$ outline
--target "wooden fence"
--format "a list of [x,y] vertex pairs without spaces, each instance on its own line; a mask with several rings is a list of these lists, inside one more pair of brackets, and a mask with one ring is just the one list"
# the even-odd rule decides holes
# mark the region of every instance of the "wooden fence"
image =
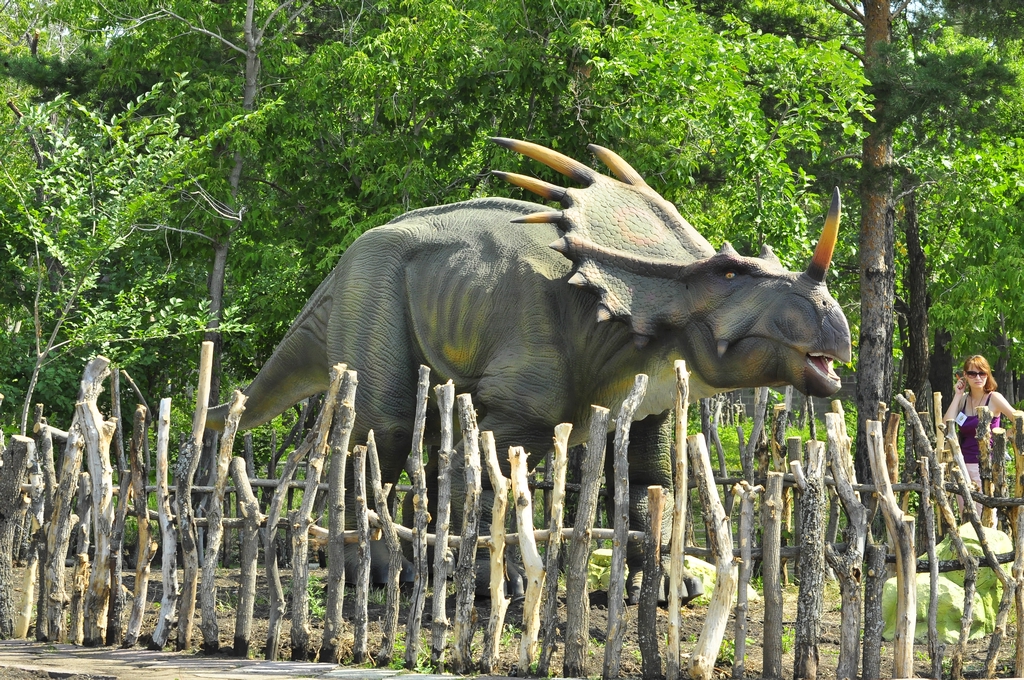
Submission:
[[[742,477],[729,477],[717,434],[723,409],[708,409],[706,427],[720,459],[716,478],[704,435],[686,436],[688,392],[685,364],[677,362],[676,436],[688,454],[674,456],[674,505],[666,509],[662,487],[647,488],[650,519],[646,532],[628,530],[628,426],[646,391],[647,377],[640,375],[616,417],[612,467],[616,481],[609,528],[595,527],[611,413],[593,406],[587,450],[571,484],[567,484],[569,424],[555,428],[553,456],[532,475],[521,447],[508,451],[510,476],[504,477],[491,433],[479,431],[469,394],[456,397],[451,383],[434,387],[442,424],[434,531],[428,534],[427,492],[422,456],[430,371],[421,367],[409,471],[412,517],[398,525],[390,485],[382,485],[375,439],[350,449],[357,375],[336,365],[314,424],[267,480],[255,478],[250,440],[242,458],[231,455],[245,397],[236,391],[207,485],[194,484],[203,442],[212,349],[204,342],[191,434],[182,436],[173,479],[169,479],[170,399],[161,400],[156,418],[155,476],[148,467],[148,409],[136,408],[128,454],[123,451],[118,397],[108,419],[96,403],[108,375],[116,395],[120,385],[107,360],[97,356],[85,369],[73,421],[66,432],[48,424],[37,408],[34,436],[0,443],[0,638],[25,637],[33,626],[36,640],[132,646],[141,639],[151,564],[160,553],[163,593],[149,647],[193,648],[197,617],[203,650],[219,649],[216,569],[225,553],[225,532],[237,532],[239,568],[233,654],[248,655],[251,649],[260,551],[270,600],[264,654],[278,659],[288,604],[292,659],[391,665],[404,637],[404,667],[491,673],[511,670],[497,665],[508,602],[503,585],[507,547],[517,545],[527,577],[518,644],[517,674],[549,676],[555,647],[562,649],[564,677],[592,676],[587,566],[594,540],[610,541],[613,547],[608,593],[624,593],[626,544],[642,543],[646,563],[636,618],[644,678],[711,678],[731,624],[734,649],[733,678],[744,678],[748,614],[747,587],[756,564],[763,578],[764,602],[762,678],[783,678],[782,580],[793,569],[800,575],[792,673],[797,678],[816,678],[825,579],[832,573],[839,583],[843,607],[837,678],[881,677],[881,593],[888,550],[894,553],[898,598],[893,677],[914,676],[915,572],[932,573],[929,613],[929,677],[942,677],[944,651],[936,639],[937,572],[965,569],[966,611],[958,644],[951,650],[949,674],[961,679],[979,561],[950,528],[969,520],[981,538],[984,564],[994,570],[1004,590],[984,672],[993,678],[1011,603],[1024,621],[1024,491],[1024,414],[1017,413],[1009,435],[981,410],[982,493],[969,490],[951,425],[918,412],[912,394],[896,397],[906,421],[903,455],[896,450],[901,416],[880,404],[878,419],[868,422],[868,453],[876,486],[858,484],[840,403],[825,415],[826,442],[786,439],[787,405],[767,409],[767,389],[759,390],[752,435],[745,444],[739,424]],[[684,552],[714,562],[717,580],[696,645],[680,640]],[[367,648],[371,531],[383,536],[389,558],[383,636],[376,650]],[[321,649],[313,641],[309,594],[310,538],[327,552],[327,575]],[[602,676],[620,677],[625,621],[623,597],[609,597]],[[449,527],[455,410],[464,443],[465,497],[459,536]],[[490,618],[478,622],[474,610],[477,549],[490,551]],[[134,592],[125,598],[121,560],[128,515],[137,525]],[[398,632],[403,542],[412,543],[413,583],[403,637]],[[994,555],[979,527],[1001,522],[1014,533],[1014,553]],[[346,551],[355,551],[358,569],[349,621],[343,618]],[[422,630],[429,585],[446,594],[449,575],[455,581],[455,608],[449,619],[444,597],[431,597],[431,626]],[[491,526],[480,524],[483,468],[494,490]],[[959,560],[940,563],[935,556],[936,538],[950,534]],[[16,554],[25,560],[21,602],[13,602],[13,565]],[[663,566],[667,566],[667,622],[658,626],[658,602]],[[1015,675],[1024,677],[1024,626],[1017,625]],[[562,527],[567,486],[577,493],[572,528]],[[876,509],[883,515],[889,542],[869,539]],[[535,490],[541,489],[548,527],[534,528]],[[1003,458],[1012,448],[1017,473],[1011,497]],[[290,598],[286,598],[280,568],[290,547]],[[702,522],[707,545],[686,540]],[[565,602],[566,621],[559,637],[558,596]],[[237,517],[224,517],[230,494],[236,498]],[[662,537],[662,513],[671,513],[671,533]],[[346,491],[356,514],[346,530]],[[510,496],[517,530],[506,531]],[[350,455],[354,472],[350,488],[344,476]],[[930,412],[942,413],[937,394]],[[268,492],[262,504],[252,487]],[[967,499],[960,511],[953,494]],[[291,495],[302,490],[297,508]]]

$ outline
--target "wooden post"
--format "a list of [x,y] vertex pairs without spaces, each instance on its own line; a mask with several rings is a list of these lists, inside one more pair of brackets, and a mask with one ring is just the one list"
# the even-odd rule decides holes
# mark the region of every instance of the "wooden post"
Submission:
[[419,368],[416,409],[413,433],[412,449],[410,453],[410,474],[413,488],[412,493],[414,540],[413,549],[414,581],[407,620],[406,632],[405,667],[412,671],[418,664],[422,619],[429,576],[427,546],[428,516],[428,504],[426,479],[423,461],[423,446],[429,391],[430,369],[422,364]]
[[572,428],[572,424],[564,423],[555,426],[552,472],[552,489],[550,497],[549,535],[545,557],[546,561],[545,567],[547,576],[541,626],[542,636],[541,653],[538,660],[537,675],[546,678],[549,674],[551,657],[554,650],[555,636],[558,620],[558,580],[561,551],[568,441]]
[[370,477],[368,481],[373,492],[377,514],[380,520],[384,538],[389,554],[389,566],[386,587],[386,600],[384,618],[382,625],[382,642],[377,654],[376,663],[382,667],[387,667],[393,658],[396,640],[399,609],[399,590],[403,556],[400,541],[396,532],[387,501],[387,492],[383,489],[380,465],[373,430],[368,432],[366,457],[369,465]]
[[931,663],[931,677],[941,678],[943,647],[939,644],[937,626],[938,592],[938,580],[939,572],[935,545],[936,541],[934,515],[934,506],[932,505],[929,481],[931,477],[928,458],[923,456],[918,459],[922,487],[919,512],[923,513],[925,532],[926,550],[929,562],[929,602],[927,618],[928,634],[928,646]]
[[884,542],[868,544],[865,548],[865,563],[864,612],[864,627],[861,668],[863,678],[880,678],[881,656],[881,636],[884,625],[884,619],[882,615],[882,594],[887,575],[886,568],[886,559],[887,547]]
[[834,481],[836,492],[847,514],[848,522],[845,530],[847,549],[840,555],[832,544],[825,544],[825,556],[840,581],[841,605],[840,648],[836,674],[837,680],[853,680],[857,679],[860,656],[860,647],[862,600],[862,570],[867,530],[867,510],[853,486],[857,481],[850,459],[850,438],[846,436],[844,418],[838,413],[826,413],[825,418],[827,438],[827,457]]
[[152,540],[146,491],[147,481],[144,458],[147,416],[147,408],[141,404],[137,404],[133,425],[133,434],[129,452],[130,473],[134,508],[138,535],[133,604],[126,629],[125,646],[132,647],[137,643],[148,602],[148,594],[151,562],[159,545]]
[[732,539],[729,519],[725,512],[715,486],[709,455],[702,434],[687,437],[687,448],[690,454],[699,493],[711,531],[708,535],[709,546],[715,558],[716,570],[716,583],[702,631],[690,660],[689,672],[692,680],[710,680],[728,622],[729,611],[737,583],[737,572],[732,553]]
[[625,566],[630,505],[628,459],[629,430],[634,416],[646,392],[648,381],[648,375],[640,374],[635,377],[633,388],[623,402],[617,415],[614,445],[613,473],[615,477],[614,517],[613,522],[614,535],[608,594],[608,631],[606,640],[603,673],[605,680],[619,677],[621,662],[621,649],[625,631],[625,606],[624,602],[625,580]]
[[[92,509],[95,551],[92,570],[85,603],[83,641],[86,646],[98,646],[104,644],[110,595],[111,534],[114,517],[112,475],[112,467],[110,461],[110,447],[116,428],[115,419],[104,420],[96,404],[96,400],[102,388],[97,384],[91,391],[90,397],[76,404],[76,409],[83,431],[92,488]],[[109,374],[109,361],[102,357],[97,357],[89,363],[95,362],[98,369],[94,377],[101,383]]]
[[277,537],[278,527],[286,501],[292,488],[291,481],[299,465],[311,450],[324,451],[333,416],[334,401],[338,387],[332,371],[332,399],[330,404],[325,403],[317,415],[314,425],[304,440],[287,458],[270,503],[267,514],[266,527],[263,533],[265,558],[270,605],[269,610],[266,655],[267,660],[277,660],[280,652],[280,636],[285,610],[284,592],[281,584],[277,546]]
[[78,482],[76,507],[80,513],[75,528],[75,533],[77,540],[74,571],[72,576],[70,610],[69,609],[70,628],[69,639],[73,644],[82,645],[84,638],[85,599],[88,588],[90,569],[89,553],[90,535],[89,527],[91,520],[92,509],[90,505],[91,488],[90,473],[83,471],[78,474]]
[[156,458],[156,475],[158,522],[161,531],[162,545],[161,567],[163,592],[157,624],[152,636],[151,649],[162,649],[168,640],[172,623],[175,618],[178,590],[177,567],[176,562],[177,540],[174,528],[168,481],[168,455],[171,399],[163,398],[159,405]]
[[[913,645],[916,623],[916,554],[914,548],[914,517],[904,514],[891,488],[886,462],[881,423],[870,419],[867,423],[868,454],[881,508],[888,530],[896,549],[897,579],[897,604],[896,627],[894,639],[894,675],[900,678],[913,677]],[[911,411],[916,414],[911,405]]]
[[[687,456],[686,452],[687,414],[689,393],[688,378],[685,361],[677,360],[674,364],[676,379],[675,422],[675,446],[673,484],[673,510],[670,541],[670,561],[667,606],[668,611],[666,653],[666,680],[678,680],[680,676],[681,606],[683,583],[686,513],[689,493],[687,482]],[[753,454],[748,453],[747,459]]]
[[[490,587],[491,611],[483,643],[483,651],[480,668],[482,673],[493,674],[497,668],[500,640],[505,617],[510,600],[505,594],[505,525],[510,485],[510,481],[501,472],[492,431],[481,432],[481,445],[493,493],[493,500],[490,541],[489,546],[491,560]],[[512,475],[514,479],[516,471],[513,466]],[[520,524],[519,530],[523,533],[524,529]]]
[[203,587],[199,593],[201,616],[200,626],[203,639],[203,649],[207,652],[216,652],[219,648],[219,628],[217,620],[217,600],[216,571],[223,535],[223,511],[228,472],[234,440],[247,397],[235,389],[225,421],[224,430],[220,440],[219,453],[215,461],[213,484],[214,492],[210,501],[202,577]]
[[735,624],[734,647],[734,657],[732,675],[733,680],[742,680],[745,674],[745,650],[748,621],[748,587],[752,565],[751,548],[753,537],[753,497],[764,489],[761,485],[753,487],[745,480],[733,487],[733,494],[740,496],[740,512],[739,535],[740,561],[737,600],[734,617]]
[[[28,471],[28,483],[31,489],[28,499],[29,505],[26,515],[26,522],[31,541],[22,580],[22,593],[18,605],[14,636],[19,639],[27,637],[36,604],[35,586],[38,575],[40,558],[44,555],[45,543],[42,539],[44,518],[44,498],[45,494],[42,470],[39,458],[38,447],[33,440],[35,450],[27,463]],[[42,616],[38,616],[40,622],[46,619]]]
[[800,520],[799,567],[800,581],[796,621],[794,677],[815,680],[818,672],[818,640],[820,636],[823,603],[825,568],[824,536],[825,526],[825,493],[823,473],[824,457],[821,442],[809,441],[807,449],[807,469],[805,475],[798,460],[790,463],[801,492],[798,515]]
[[47,614],[51,594],[56,595],[51,586],[47,565],[50,563],[48,537],[51,525],[57,518],[54,498],[57,488],[57,484],[51,431],[46,419],[42,417],[42,408],[39,404],[40,413],[34,428],[37,439],[37,457],[40,461],[44,485],[43,524],[39,531],[39,556],[40,572],[36,611],[36,640],[42,642],[49,641],[51,637],[48,629],[49,621]]
[[345,499],[346,493],[345,478],[349,443],[355,420],[355,398],[358,382],[357,372],[347,369],[343,376],[342,384],[336,401],[330,436],[329,499],[328,522],[329,529],[328,550],[328,578],[325,609],[323,642],[320,654],[321,662],[341,663],[339,639],[342,633],[345,580],[345,547],[342,535],[345,530]]
[[291,657],[295,662],[316,659],[317,651],[311,644],[311,629],[309,621],[309,557],[308,540],[310,527],[314,524],[314,507],[318,494],[318,489],[324,465],[330,449],[330,435],[336,410],[336,402],[347,366],[339,363],[329,369],[329,386],[322,407],[316,441],[310,451],[306,464],[304,492],[292,529],[292,593]]
[[661,637],[658,633],[657,618],[657,601],[662,579],[661,558],[661,528],[665,502],[663,487],[655,485],[648,487],[648,516],[645,531],[645,554],[644,569],[637,615],[637,629],[642,665],[642,677],[646,680],[662,679]]
[[26,476],[29,462],[34,456],[35,442],[29,438],[15,435],[3,455],[3,466],[0,470],[0,639],[11,639],[14,635],[16,605],[14,600],[13,545],[16,524],[26,503],[21,487]]
[[509,451],[509,458],[511,465],[511,482],[517,516],[520,550],[525,568],[527,581],[523,613],[523,630],[520,647],[519,666],[527,674],[536,657],[536,646],[540,622],[540,607],[545,575],[544,563],[540,555],[534,535],[532,495],[528,485],[527,452],[521,447],[512,447]]
[[578,677],[586,675],[586,661],[589,636],[589,597],[587,579],[587,565],[590,552],[592,530],[596,512],[601,473],[603,469],[607,439],[608,409],[596,405],[591,407],[588,450],[583,465],[579,503],[569,547],[569,558],[566,571],[566,605],[567,619],[564,646],[563,677]]
[[764,628],[762,674],[765,680],[781,680],[782,676],[782,587],[780,575],[781,562],[780,555],[782,520],[782,504],[783,472],[769,472],[766,478],[764,499],[762,505],[762,563],[764,606]]
[[466,480],[462,534],[455,576],[457,586],[453,654],[453,671],[464,675],[473,669],[471,645],[476,626],[476,619],[474,603],[476,550],[481,499],[481,468],[479,444],[479,432],[470,394],[460,394],[458,398],[460,423],[463,435],[463,447],[465,476]]
[[[1019,506],[1010,511],[1013,522],[1014,546],[1015,557],[1012,569],[1012,574],[1016,583],[1015,594],[1016,615],[1018,622],[1024,621],[1024,510]],[[1018,623],[1016,629],[1014,671],[1014,676],[1021,677],[1024,673],[1024,627]]]
[[453,433],[454,385],[450,379],[447,383],[434,387],[440,414],[441,438],[438,459],[438,494],[436,510],[432,611],[431,644],[431,661],[440,670],[444,669],[444,654],[449,624],[446,612],[447,579],[452,561],[451,552],[448,545],[450,518],[451,484],[450,469],[453,452]]
[[356,446],[353,450],[353,481],[355,520],[358,537],[356,555],[357,563],[355,612],[353,618],[354,635],[353,646],[353,660],[357,665],[366,662],[367,648],[367,629],[369,578],[370,570],[369,533],[366,493],[366,468],[367,446]]
[[131,477],[124,451],[123,424],[121,413],[121,401],[118,370],[113,370],[110,375],[111,389],[111,420],[116,424],[112,441],[117,469],[119,490],[110,536],[110,562],[109,587],[110,593],[104,644],[119,645],[124,637],[124,608],[128,594],[123,583],[123,546],[124,532],[131,494]]
[[252,623],[256,592],[256,567],[258,556],[258,529],[264,518],[259,509],[259,504],[253,492],[249,480],[246,460],[233,456],[229,468],[239,501],[240,511],[243,522],[241,532],[239,595],[232,652],[234,656],[246,658],[251,644]]
[[193,417],[191,436],[180,450],[175,476],[176,500],[178,511],[178,528],[180,533],[184,565],[178,622],[178,631],[176,647],[179,651],[191,648],[199,573],[198,538],[191,492],[196,471],[198,466],[207,414],[212,371],[213,343],[205,340],[201,347],[198,387],[196,393],[196,406]]

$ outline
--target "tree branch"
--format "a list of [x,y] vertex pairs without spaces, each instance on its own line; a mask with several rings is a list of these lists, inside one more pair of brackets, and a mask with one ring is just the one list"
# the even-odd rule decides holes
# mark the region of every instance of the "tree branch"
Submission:
[[864,15],[851,3],[840,0],[826,0],[827,3],[838,11],[842,13],[863,25],[865,21]]
[[895,17],[904,12],[905,12],[911,0],[902,0],[898,6],[892,11],[891,16]]
[[166,9],[162,10],[162,13],[188,26],[191,31],[213,38],[221,42],[225,46],[246,56],[247,51],[228,40],[218,33],[213,32],[200,26],[198,26],[170,10]]
[[173,227],[168,225],[154,225],[148,228],[140,225],[136,225],[136,229],[146,232],[167,231],[171,231],[200,237],[212,243],[216,243],[216,240],[205,234],[191,230]]

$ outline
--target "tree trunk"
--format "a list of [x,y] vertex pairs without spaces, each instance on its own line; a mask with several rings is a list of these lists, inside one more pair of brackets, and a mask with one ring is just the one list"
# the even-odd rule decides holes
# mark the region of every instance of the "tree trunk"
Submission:
[[906,375],[906,387],[918,395],[926,395],[925,385],[929,378],[930,351],[929,342],[927,281],[926,259],[920,236],[915,192],[911,191],[904,199],[905,213],[905,230],[908,255],[908,265],[906,269],[906,286],[909,292],[909,351],[905,360],[907,364]]
[[933,390],[941,393],[943,408],[952,401],[954,382],[953,378],[954,360],[950,348],[952,337],[948,330],[940,327],[935,329],[930,361],[929,379]]
[[[871,467],[867,457],[866,421],[875,417],[878,401],[889,401],[892,372],[894,280],[893,244],[894,238],[892,195],[893,180],[892,173],[893,153],[891,131],[886,123],[887,107],[884,93],[875,91],[874,122],[868,126],[869,136],[863,141],[861,193],[860,268],[861,318],[859,344],[857,403],[858,407],[858,424],[856,454],[856,477],[866,483],[871,481]],[[885,49],[891,41],[891,15],[890,0],[867,0],[863,3],[865,71],[869,81],[874,70],[885,66]]]

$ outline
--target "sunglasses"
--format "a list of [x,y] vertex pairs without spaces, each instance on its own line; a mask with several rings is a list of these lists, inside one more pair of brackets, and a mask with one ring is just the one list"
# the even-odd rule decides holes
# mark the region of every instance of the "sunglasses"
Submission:
[[972,371],[969,370],[964,372],[966,375],[973,378],[984,377],[988,376],[986,372]]

